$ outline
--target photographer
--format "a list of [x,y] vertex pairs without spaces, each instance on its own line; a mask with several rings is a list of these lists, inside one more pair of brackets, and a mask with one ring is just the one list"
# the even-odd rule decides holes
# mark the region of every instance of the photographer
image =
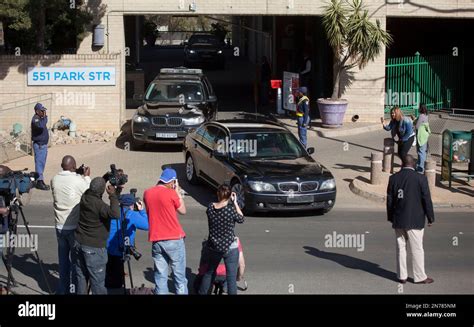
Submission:
[[[124,267],[123,256],[127,246],[134,248],[135,242],[135,235],[137,229],[148,231],[148,218],[142,201],[137,201],[135,197],[131,194],[125,194],[120,196],[120,203],[122,210],[120,218],[111,222],[110,228],[110,232],[107,244],[108,257],[105,286],[108,288],[119,288],[123,287],[124,275]],[[137,211],[133,210],[136,204]]]
[[56,234],[58,243],[58,253],[59,273],[60,279],[57,294],[68,294],[71,282],[71,254],[74,244],[74,231],[76,230],[79,219],[79,204],[82,196],[89,187],[91,181],[90,176],[90,168],[77,169],[75,160],[72,156],[68,155],[62,158],[61,166],[63,170],[55,176],[51,181],[55,219]]
[[[111,185],[106,186],[106,181],[100,177],[96,177],[90,182],[90,187],[83,195],[80,202],[80,215],[77,229],[75,233],[74,256],[74,263],[76,294],[87,294],[87,281],[90,281],[93,294],[108,294],[105,285],[105,277],[107,258],[106,242],[109,235],[111,220],[115,217],[120,217],[120,207],[117,193],[115,187]],[[101,199],[105,190],[109,194],[110,206]]]
[[178,219],[177,213],[182,215],[186,214],[186,209],[177,179],[177,175],[175,169],[167,168],[162,172],[158,185],[146,190],[144,194],[144,199],[149,219],[149,241],[153,243],[152,248],[152,255],[154,263],[155,294],[168,294],[168,266],[171,265],[173,269],[173,278],[177,294],[188,295],[186,272],[186,252],[184,239],[186,235]]

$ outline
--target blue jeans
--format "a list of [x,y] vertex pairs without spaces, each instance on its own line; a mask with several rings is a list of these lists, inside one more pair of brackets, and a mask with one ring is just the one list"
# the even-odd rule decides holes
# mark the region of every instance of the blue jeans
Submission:
[[[307,146],[307,127],[309,127],[310,121],[308,118],[306,122],[304,122],[304,117],[298,117],[297,121],[298,123],[298,134],[300,142],[302,143],[306,150]],[[304,123],[306,127],[302,127],[303,125]]]
[[419,146],[417,143],[417,150],[418,158],[416,170],[420,172],[424,172],[426,158],[427,156],[427,152],[428,142],[422,146]]
[[70,292],[72,266],[71,259],[74,246],[74,230],[60,230],[56,229],[56,233],[58,244],[58,253],[59,273],[60,279],[58,287],[57,294],[62,295],[71,293]]
[[153,242],[152,249],[152,255],[154,263],[155,294],[169,294],[168,283],[168,266],[171,266],[176,294],[183,295],[187,295],[188,291],[186,273],[186,255],[184,238],[177,240],[170,240]]
[[219,264],[223,258],[226,267],[226,271],[227,291],[229,295],[237,295],[237,275],[239,259],[239,253],[238,248],[232,248],[234,249],[229,249],[227,253],[218,252],[209,248],[209,263],[207,272],[203,276],[201,284],[199,291],[199,294],[204,295],[209,294],[211,286],[213,284],[216,277],[216,271]]
[[44,180],[44,178],[43,173],[45,168],[47,157],[48,150],[48,146],[47,144],[43,145],[40,145],[36,143],[33,143],[34,153],[35,166],[35,170],[39,175],[38,180]]
[[88,292],[87,286],[89,281],[91,285],[92,294],[107,294],[107,290],[105,286],[106,268],[108,257],[106,248],[96,248],[82,245],[75,240],[74,249],[74,262],[76,294],[87,294]]

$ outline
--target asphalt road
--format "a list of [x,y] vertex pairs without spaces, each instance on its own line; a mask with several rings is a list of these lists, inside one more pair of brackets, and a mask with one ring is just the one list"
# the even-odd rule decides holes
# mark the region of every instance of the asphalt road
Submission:
[[[436,280],[432,285],[415,285],[409,282],[401,289],[395,279],[395,241],[394,234],[386,218],[383,206],[358,197],[351,192],[348,186],[351,179],[368,170],[370,153],[380,148],[385,134],[381,131],[361,135],[333,138],[320,138],[310,133],[309,145],[316,148],[315,158],[323,163],[336,177],[338,190],[335,210],[324,216],[315,216],[310,213],[302,216],[264,216],[248,217],[245,223],[237,227],[237,234],[241,237],[247,262],[246,278],[250,288],[243,294],[287,294],[292,292],[310,294],[380,294],[417,293],[441,294],[474,293],[472,273],[474,266],[474,225],[472,211],[436,209],[437,221],[433,227],[427,229],[425,235],[426,267],[427,273]],[[180,147],[150,147],[140,152],[122,151],[128,135],[124,135],[114,144],[99,144],[56,147],[50,150],[45,175],[49,179],[59,171],[61,158],[66,154],[74,154],[79,164],[84,163],[91,167],[93,176],[102,176],[110,164],[114,163],[129,174],[129,187],[137,187],[139,194],[156,182],[164,166],[171,166],[177,170],[181,185],[187,191],[186,201],[189,213],[180,219],[187,234],[187,263],[189,279],[197,272],[202,240],[207,236],[207,221],[204,207],[214,199],[214,190],[204,185],[195,186],[186,184],[183,156]],[[31,225],[33,233],[38,234],[40,255],[50,273],[50,284],[57,285],[57,243],[53,226],[52,193],[34,190],[30,204],[24,208]],[[17,293],[45,293],[46,287],[31,251],[19,248],[14,262],[15,276],[18,281],[27,285],[16,288]],[[144,257],[137,262],[132,261],[134,284],[153,286],[153,268],[151,256],[151,246],[147,241],[147,233],[138,233],[137,244]],[[325,236],[334,234],[354,234],[358,237],[364,236],[363,252],[352,247],[342,248],[326,247]],[[8,164],[14,169],[33,168],[33,159],[25,157]],[[5,281],[5,267],[0,262],[0,281]]]
[[[396,281],[395,268],[395,243],[393,230],[386,220],[384,212],[379,210],[336,209],[327,215],[317,217],[310,214],[302,216],[248,217],[244,223],[236,228],[243,244],[247,267],[245,275],[250,288],[242,294],[411,294],[472,294],[474,290],[472,274],[474,267],[474,234],[472,212],[437,211],[437,222],[430,228],[426,228],[425,237],[426,269],[428,274],[435,279],[435,283],[430,285],[405,284],[402,288]],[[37,234],[39,242],[38,251],[49,274],[49,283],[55,287],[57,280],[57,244],[52,226],[53,214],[51,207],[46,203],[24,207],[33,233]],[[199,205],[191,205],[186,216],[180,218],[187,235],[186,241],[188,276],[191,285],[197,271],[202,240],[207,234],[207,221],[204,208]],[[45,293],[47,289],[31,251],[27,249],[18,249],[14,262],[14,277],[25,286],[16,287],[15,292],[32,294]],[[144,256],[138,261],[132,261],[132,272],[135,284],[153,287],[153,266],[151,256],[151,244],[147,242],[147,232],[139,232],[137,236],[137,246]],[[356,234],[362,242],[348,248],[332,247],[327,242],[327,237],[334,234]],[[3,264],[0,269],[0,280],[5,281],[6,272]],[[19,228],[20,233],[26,233],[25,228]],[[459,243],[453,245],[455,237]]]

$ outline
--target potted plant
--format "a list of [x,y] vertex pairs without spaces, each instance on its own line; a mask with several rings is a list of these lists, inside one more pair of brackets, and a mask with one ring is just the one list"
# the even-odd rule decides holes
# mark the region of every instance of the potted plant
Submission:
[[344,87],[348,85],[351,81],[351,69],[357,66],[362,69],[371,61],[375,59],[385,47],[389,45],[392,41],[391,35],[380,26],[380,21],[376,19],[375,23],[370,20],[368,11],[363,4],[362,0],[332,0],[324,9],[323,17],[322,21],[324,29],[334,56],[334,61],[333,70],[334,74],[333,85],[333,90],[331,98],[321,98],[317,100],[323,126],[328,127],[340,127],[343,122],[345,113],[348,105],[348,101],[342,98]]

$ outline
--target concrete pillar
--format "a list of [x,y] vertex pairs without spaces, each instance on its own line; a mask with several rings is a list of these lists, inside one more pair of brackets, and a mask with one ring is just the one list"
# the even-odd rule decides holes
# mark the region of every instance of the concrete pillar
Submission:
[[383,158],[383,172],[386,172],[393,173],[394,153],[394,140],[391,138],[386,138],[384,139]]
[[371,184],[374,185],[378,185],[382,183],[382,153],[378,152],[373,152],[371,155]]
[[436,161],[431,160],[425,162],[425,176],[427,177],[429,186],[431,192],[433,192],[436,185]]

